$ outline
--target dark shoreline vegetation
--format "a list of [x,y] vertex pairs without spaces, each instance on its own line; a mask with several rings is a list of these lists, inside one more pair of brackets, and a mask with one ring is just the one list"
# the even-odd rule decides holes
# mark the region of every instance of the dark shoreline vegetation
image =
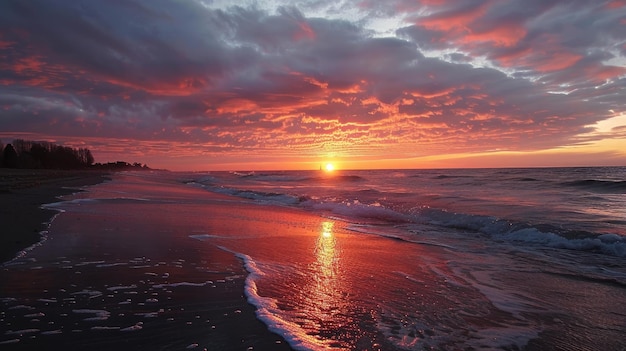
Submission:
[[5,146],[0,141],[0,167],[16,169],[45,169],[68,170],[84,170],[88,169],[116,171],[117,170],[151,170],[147,165],[139,163],[130,163],[122,161],[103,163],[94,163],[94,158],[90,150],[86,148],[73,148],[44,141],[33,141],[17,139]]

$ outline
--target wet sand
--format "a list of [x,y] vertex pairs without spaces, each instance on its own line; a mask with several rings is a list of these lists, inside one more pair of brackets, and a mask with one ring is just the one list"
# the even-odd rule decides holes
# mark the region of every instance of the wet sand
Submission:
[[0,168],[0,221],[2,228],[0,236],[0,262],[4,262],[13,258],[23,250],[35,244],[41,240],[40,232],[46,229],[46,225],[57,211],[42,209],[41,205],[57,201],[57,197],[77,192],[82,187],[99,183],[108,178],[108,173],[97,171],[69,171],[47,170],[19,170]]
[[[212,201],[221,197],[180,184],[168,188],[140,182],[128,186],[104,184],[90,188],[90,192],[73,195],[74,202],[59,206],[65,211],[55,218],[49,229],[48,239],[22,256],[3,265],[0,274],[0,349],[5,350],[54,350],[61,349],[90,350],[290,350],[288,344],[279,336],[268,331],[267,326],[255,317],[255,309],[244,296],[246,272],[242,261],[229,252],[189,237],[194,233],[210,231]],[[133,189],[140,189],[144,197],[159,197],[155,201],[133,198]],[[200,202],[195,204],[174,203],[190,196]]]

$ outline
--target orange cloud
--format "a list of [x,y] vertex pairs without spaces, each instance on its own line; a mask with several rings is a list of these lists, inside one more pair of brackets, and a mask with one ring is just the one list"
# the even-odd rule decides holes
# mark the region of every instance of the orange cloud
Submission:
[[458,11],[437,13],[433,15],[423,18],[425,17],[419,19],[417,25],[433,30],[452,32],[459,32],[466,31],[469,25],[485,14],[490,2],[486,2],[480,6],[477,6],[471,9],[463,9]]
[[259,108],[258,104],[253,101],[246,99],[234,98],[226,100],[219,105],[216,110],[218,114],[230,113],[249,112],[256,110]]
[[460,41],[462,43],[466,45],[470,45],[474,42],[493,42],[495,46],[511,47],[517,44],[526,36],[527,32],[526,28],[519,24],[510,23],[512,24],[501,25],[485,32],[478,32],[474,31],[464,36]]

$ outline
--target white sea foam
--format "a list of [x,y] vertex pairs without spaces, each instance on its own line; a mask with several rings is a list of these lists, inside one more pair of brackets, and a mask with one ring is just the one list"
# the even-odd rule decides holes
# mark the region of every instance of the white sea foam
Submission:
[[62,330],[60,329],[55,329],[57,330],[53,330],[45,331],[41,332],[42,335],[51,335],[62,334]]
[[133,284],[132,285],[124,286],[116,286],[108,287],[107,290],[112,291],[123,290],[136,289],[137,287],[137,285]]
[[42,299],[37,299],[37,301],[47,303],[55,303],[59,302],[55,299],[50,299],[40,298]]
[[95,290],[83,289],[83,290],[76,292],[75,292],[70,295],[85,295],[90,297],[88,298],[94,298],[102,296],[103,294],[102,292]]
[[554,233],[541,231],[535,228],[525,228],[519,230],[493,235],[494,238],[516,242],[520,242],[534,244],[539,244],[547,247],[568,249],[573,250],[595,251],[619,257],[626,257],[626,238],[609,234],[591,238],[569,239]]
[[154,318],[158,317],[158,315],[160,311],[156,311],[158,312],[152,312],[140,313],[136,313],[133,315],[140,316],[141,316],[145,318]]
[[64,206],[71,205],[78,205],[92,203],[96,203],[100,201],[98,199],[88,198],[80,198],[78,199],[74,199],[70,200],[62,201],[46,204],[43,205],[44,208],[57,209]]
[[7,344],[12,344],[19,343],[20,341],[20,339],[10,339],[8,340],[0,341],[0,345]]
[[279,193],[269,193],[246,190],[242,190],[224,187],[209,187],[208,189],[214,192],[222,194],[234,196],[251,200],[253,200],[258,203],[276,205],[294,205],[301,202],[301,197]]
[[45,315],[44,313],[40,312],[39,313],[27,314],[23,316],[26,318],[31,318],[44,317]]
[[92,329],[90,330],[99,331],[115,330],[119,330],[122,328],[118,326],[95,326],[90,328]]
[[93,317],[89,317],[84,319],[86,321],[103,320],[107,320],[110,316],[110,312],[105,310],[87,309],[75,309],[71,312],[78,314],[91,314],[95,315]]
[[39,333],[40,331],[40,329],[32,328],[30,329],[24,329],[18,330],[12,331],[14,330],[8,330],[6,333],[5,331],[5,335],[19,335],[30,334]]
[[74,265],[77,267],[91,265],[95,265],[102,264],[106,261],[101,261],[102,260],[98,261],[91,261],[81,262]]
[[354,218],[373,219],[394,222],[406,222],[410,221],[410,217],[406,214],[400,213],[381,205],[380,203],[375,202],[371,204],[364,204],[357,200],[350,201],[336,202],[329,201],[319,202],[310,200],[302,203],[302,207],[307,207],[319,211],[328,211],[337,215],[345,216],[349,218]]
[[198,234],[196,235],[189,235],[189,237],[197,240],[204,241],[211,239],[220,238],[229,238],[228,236],[224,236],[208,234]]
[[199,287],[203,286],[212,285],[213,283],[211,280],[200,283],[186,282],[171,283],[165,284],[156,284],[151,287],[156,288],[160,288],[175,287],[186,286]]
[[97,268],[102,268],[118,266],[127,265],[129,264],[124,262],[120,262],[118,263],[100,264],[96,265]]
[[249,273],[245,283],[245,294],[249,303],[256,307],[256,314],[257,318],[264,322],[270,331],[281,335],[289,344],[293,349],[302,351],[327,349],[334,349],[330,344],[318,339],[313,336],[306,333],[300,326],[281,317],[282,312],[278,306],[275,299],[260,296],[257,289],[256,282],[266,274],[257,266],[250,256],[240,253],[235,252],[223,247],[219,248],[233,253],[244,262],[244,266]]
[[141,330],[143,327],[143,322],[139,322],[134,325],[124,328],[120,329],[120,331],[125,332],[129,332]]

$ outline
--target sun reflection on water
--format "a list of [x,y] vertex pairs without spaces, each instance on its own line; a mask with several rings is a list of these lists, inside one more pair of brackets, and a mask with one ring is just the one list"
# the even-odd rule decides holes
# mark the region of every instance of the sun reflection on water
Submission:
[[335,221],[326,220],[321,222],[316,236],[311,246],[312,259],[301,276],[307,281],[302,286],[298,295],[297,306],[297,311],[294,315],[297,322],[302,329],[301,335],[303,339],[310,341],[314,349],[335,350],[352,350],[365,348],[357,347],[357,343],[372,344],[372,337],[361,329],[363,324],[367,322],[370,317],[366,312],[355,309],[355,302],[351,299],[354,295],[352,278],[346,266],[350,261],[345,260],[347,254],[343,250],[342,240],[346,237],[338,235]]
[[[336,273],[336,247],[336,241],[333,232],[334,222],[327,221],[322,223],[322,230],[320,235],[318,238],[315,251],[318,267],[322,278],[329,279],[335,277]],[[332,282],[324,280],[320,281],[318,278],[318,282],[322,284],[329,284]],[[331,287],[325,287],[321,286],[319,288],[324,289],[333,288]]]
[[312,315],[314,315],[321,321],[325,321],[332,320],[334,313],[341,303],[340,295],[341,285],[339,281],[338,266],[339,259],[336,238],[333,230],[334,226],[334,222],[330,221],[323,221],[319,234],[316,239],[314,250],[315,259],[309,267],[309,285],[306,299],[308,300]]

